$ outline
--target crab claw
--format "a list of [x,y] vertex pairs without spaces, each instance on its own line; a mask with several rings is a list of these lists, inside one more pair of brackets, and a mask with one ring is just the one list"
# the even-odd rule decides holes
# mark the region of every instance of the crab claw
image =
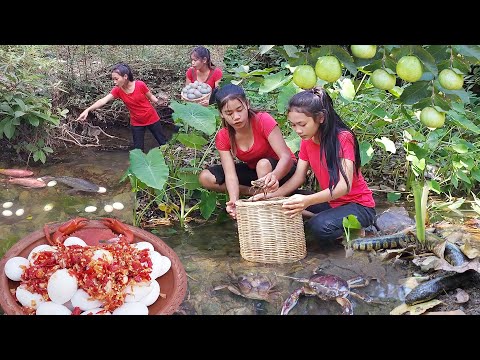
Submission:
[[52,244],[52,245],[56,245],[61,244],[64,237],[70,234],[83,227],[87,224],[89,220],[85,218],[76,218],[62,224],[54,233],[51,237],[49,236],[50,232],[47,225],[44,226],[44,232],[46,236],[48,242]]
[[282,315],[286,315],[294,308],[298,301],[300,296],[304,295],[304,291],[303,287],[301,288],[296,290],[287,298],[282,307],[281,314]]
[[132,243],[134,239],[134,237],[133,232],[129,229],[127,225],[123,223],[116,219],[109,218],[105,218],[100,221],[118,234],[123,234],[123,240],[128,243]]

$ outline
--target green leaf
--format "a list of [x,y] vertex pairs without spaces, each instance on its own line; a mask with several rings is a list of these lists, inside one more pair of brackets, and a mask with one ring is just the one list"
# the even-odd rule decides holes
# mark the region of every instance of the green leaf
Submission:
[[480,134],[480,128],[467,118],[464,116],[454,112],[450,111],[448,113],[449,118],[452,119],[466,129],[470,130],[476,134]]
[[349,215],[343,218],[342,222],[344,228],[355,229],[361,229],[362,227],[356,216],[352,214]]
[[442,92],[447,95],[454,95],[454,96],[459,98],[463,103],[468,104],[470,103],[470,98],[468,94],[465,90],[461,89],[462,90],[448,90],[443,88],[440,84],[438,80],[436,80],[433,82],[435,89]]
[[412,105],[420,100],[430,96],[432,92],[428,90],[428,82],[419,81],[414,83],[413,83],[404,89],[403,93],[400,97],[400,101],[408,105]]
[[285,136],[285,141],[287,145],[291,150],[294,153],[298,152],[300,148],[301,139],[293,130],[286,138]]
[[331,46],[331,50],[332,54],[336,56],[350,72],[355,76],[358,71],[358,70],[352,57],[346,50],[339,46]]
[[432,55],[421,46],[415,46],[414,49],[413,53],[418,57],[426,68],[432,73],[434,77],[438,77],[438,70],[435,59]]
[[22,111],[26,112],[27,111],[27,107],[23,101],[22,99],[18,98],[14,98],[14,101],[18,104]]
[[297,89],[293,83],[294,82],[291,82],[287,85],[286,85],[281,88],[277,98],[277,111],[283,115],[286,111],[288,103],[292,96],[296,94],[297,90]]
[[197,174],[190,172],[178,172],[177,175],[179,179],[177,182],[177,186],[183,187],[188,190],[193,190],[197,189],[201,187],[200,182],[199,184],[198,174]]
[[375,141],[376,142],[381,145],[382,145],[385,150],[394,154],[396,153],[396,149],[395,144],[393,141],[386,137],[382,136],[380,139],[376,138]]
[[476,180],[479,182],[480,182],[480,169],[476,168],[471,170],[471,176]]
[[451,145],[453,149],[454,150],[458,153],[463,154],[468,152],[468,146],[466,144],[462,143],[455,143]]
[[201,105],[194,103],[181,104],[172,100],[170,107],[175,111],[172,115],[175,120],[180,120],[184,123],[208,135],[212,135],[216,130],[216,120],[215,116],[217,112],[210,109]]
[[7,103],[4,103],[0,104],[0,110],[4,111],[5,113],[10,115],[12,116],[14,115],[14,111]]
[[278,73],[266,76],[265,77],[263,84],[260,86],[259,90],[259,94],[269,93],[270,92],[274,90],[283,85],[291,80],[293,76],[291,75],[285,76],[287,72],[283,70],[279,72]]
[[201,196],[201,201],[199,206],[200,210],[202,216],[206,219],[210,218],[211,214],[212,214],[216,207],[217,193],[213,192],[202,191]]
[[394,202],[400,199],[401,197],[401,193],[397,192],[390,192],[388,193],[387,194],[387,200],[391,202]]
[[452,47],[456,52],[461,54],[467,57],[473,57],[477,59],[478,60],[480,60],[480,46],[476,45],[453,45]]
[[429,189],[437,193],[438,194],[442,193],[441,192],[440,186],[438,182],[434,180],[428,180],[427,183],[429,187]]
[[259,47],[259,51],[261,55],[265,54],[266,53],[274,47],[276,45],[260,45]]
[[362,167],[366,164],[373,158],[374,154],[374,150],[372,146],[369,142],[365,141],[364,141],[359,144],[361,161],[361,165]]
[[189,148],[198,149],[196,150],[203,148],[201,147],[209,142],[204,138],[198,135],[190,133],[191,134],[189,134],[182,133],[177,136],[177,140],[184,145]]
[[162,190],[165,184],[169,174],[169,169],[165,162],[163,154],[159,148],[152,148],[146,156],[140,149],[131,150],[129,155],[131,172],[141,181],[150,187],[155,189]]
[[13,121],[10,119],[4,123],[3,130],[4,133],[7,138],[10,139],[14,136],[15,130],[15,126],[13,125]]
[[284,45],[283,48],[289,57],[294,58],[298,58],[297,52],[299,52],[298,48],[292,45]]
[[459,169],[459,170],[456,171],[456,176],[464,182],[468,184],[471,184],[471,182],[469,178],[467,176],[463,171]]
[[38,117],[32,116],[29,113],[26,117],[28,121],[32,126],[37,127],[39,126],[40,120]]

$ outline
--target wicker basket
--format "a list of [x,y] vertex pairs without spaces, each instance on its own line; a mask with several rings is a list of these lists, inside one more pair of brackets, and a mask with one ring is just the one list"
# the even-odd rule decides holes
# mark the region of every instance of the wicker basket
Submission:
[[240,200],[236,201],[236,210],[241,256],[248,261],[264,263],[291,263],[305,258],[306,254],[306,245],[303,222],[301,212],[292,218],[284,214],[285,209],[281,207],[286,198],[273,198],[268,200],[254,201]]
[[184,96],[182,91],[181,96],[181,98],[185,101],[197,103],[201,102],[202,100],[209,99],[211,92],[205,94],[199,98],[194,99],[190,99]]

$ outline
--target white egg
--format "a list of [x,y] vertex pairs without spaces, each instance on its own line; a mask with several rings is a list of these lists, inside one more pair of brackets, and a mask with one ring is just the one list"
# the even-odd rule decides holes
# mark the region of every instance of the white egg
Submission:
[[85,207],[84,211],[88,213],[94,212],[98,209],[97,208],[96,206],[89,206]]
[[31,264],[33,264],[36,257],[38,253],[46,251],[50,251],[55,252],[58,250],[54,247],[46,244],[44,244],[36,246],[34,249],[33,248],[27,257]]
[[66,306],[49,301],[48,301],[39,305],[36,311],[36,315],[71,315],[72,311],[67,308]]
[[148,242],[144,241],[141,241],[141,242],[134,243],[133,246],[139,250],[147,249],[151,251],[154,251],[154,248],[152,244]]
[[154,279],[151,283],[150,287],[152,287],[152,290],[144,297],[139,301],[147,306],[149,306],[153,304],[158,298],[160,294],[160,287],[159,283],[155,280]]
[[113,311],[112,315],[148,315],[148,309],[146,305],[142,303],[138,302],[128,302],[130,303],[125,303]]
[[96,308],[92,309],[83,312],[79,315],[110,315],[112,314],[108,311],[102,308]]
[[144,282],[135,283],[134,281],[133,286],[129,283],[126,287],[123,292],[126,294],[125,298],[125,302],[135,302],[139,301],[147,295],[154,289],[150,285],[151,281],[142,281]]
[[58,304],[63,304],[68,301],[71,300],[78,288],[78,285],[76,277],[70,274],[67,269],[59,269],[53,273],[48,281],[47,285],[47,289],[48,295],[52,301]]
[[111,253],[109,251],[101,249],[97,249],[99,250],[95,250],[93,256],[92,255],[92,260],[95,260],[102,259],[108,262],[109,263],[113,262],[113,257]]
[[96,192],[101,193],[105,193],[106,192],[106,188],[104,187],[102,187],[100,186],[98,191]]
[[13,202],[6,202],[3,204],[3,208],[7,209],[8,208],[12,207],[13,206]]
[[24,213],[24,209],[17,209],[15,213],[16,216],[22,216]]
[[104,207],[104,211],[108,213],[112,212],[113,210],[113,206],[111,205],[105,205]]
[[72,237],[68,237],[64,242],[63,245],[69,247],[67,246],[78,245],[84,247],[88,245],[80,238],[73,236]]
[[10,210],[3,210],[2,213],[2,215],[8,217],[8,216],[12,216],[13,214],[14,213]]
[[54,204],[48,203],[50,204],[46,204],[44,207],[44,211],[48,212],[48,211],[52,210],[54,206],[52,205]]
[[25,307],[29,307],[35,309],[37,309],[40,304],[44,302],[45,302],[45,300],[42,295],[37,293],[33,293],[26,289],[26,286],[22,284],[22,285],[18,286],[16,290],[16,294],[15,295],[18,301]]
[[82,289],[78,289],[73,296],[70,301],[71,301],[73,307],[78,307],[83,311],[92,309],[100,307],[103,305],[102,301],[91,298],[91,297],[86,291]]
[[30,264],[28,259],[27,259],[23,257],[11,257],[6,263],[4,268],[5,272],[5,275],[11,280],[16,281],[20,281],[22,275],[26,268],[28,268]]
[[57,181],[53,180],[47,183],[48,188],[49,187],[52,187],[56,185],[57,183]]
[[170,269],[171,265],[171,261],[168,257],[164,256],[159,253],[155,251],[154,252],[150,252],[150,256],[152,261],[152,271],[150,275],[152,279],[152,280],[157,278],[163,275]]
[[124,209],[124,205],[120,202],[114,202],[112,205],[114,209],[119,210],[120,210]]

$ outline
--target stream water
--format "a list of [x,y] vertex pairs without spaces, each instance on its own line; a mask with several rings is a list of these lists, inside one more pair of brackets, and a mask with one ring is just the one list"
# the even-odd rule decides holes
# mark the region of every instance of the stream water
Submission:
[[[347,279],[362,276],[371,280],[368,286],[353,290],[377,300],[374,304],[351,298],[355,314],[387,314],[404,300],[405,290],[399,281],[409,275],[403,264],[384,263],[367,252],[357,252],[346,258],[344,246],[339,242],[320,244],[307,237],[307,257],[294,263],[278,265],[254,263],[244,260],[240,255],[238,234],[235,221],[227,219],[219,223],[213,221],[198,225],[187,224],[185,230],[174,226],[159,226],[151,230],[177,253],[187,273],[188,279],[188,290],[184,301],[176,314],[222,315],[226,314],[245,315],[249,314],[266,315],[279,314],[283,302],[293,290],[301,287],[302,283],[276,275],[286,275],[296,277],[310,277],[315,269]],[[31,232],[42,228],[45,223],[63,221],[79,216],[90,218],[115,217],[131,225],[133,218],[133,195],[128,182],[119,183],[128,166],[128,151],[100,151],[88,148],[66,153],[62,161],[32,168],[36,177],[48,175],[58,176],[62,175],[83,178],[106,188],[106,193],[68,193],[69,188],[59,182],[56,186],[37,189],[28,189],[4,182],[0,182],[0,204],[11,201],[13,216],[0,216],[0,257],[16,242]],[[270,302],[245,298],[229,291],[228,285],[232,286],[231,277],[258,273],[267,276],[281,295]],[[316,297],[302,297],[290,314],[341,314],[341,306],[335,301],[324,301]],[[120,202],[125,205],[123,210],[114,210],[110,213],[105,212],[104,205]],[[90,213],[84,212],[87,206],[97,206],[97,211]],[[14,215],[17,209],[24,209],[24,214],[20,216]],[[0,168],[13,166],[0,163]]]

